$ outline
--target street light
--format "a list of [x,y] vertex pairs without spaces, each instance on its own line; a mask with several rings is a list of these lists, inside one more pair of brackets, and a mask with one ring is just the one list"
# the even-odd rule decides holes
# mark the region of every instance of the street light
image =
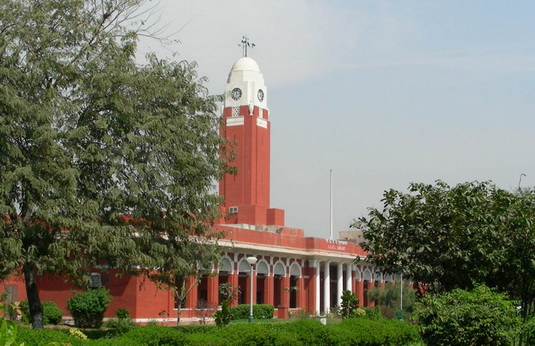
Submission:
[[258,258],[254,257],[247,257],[246,260],[249,263],[250,267],[250,312],[248,321],[251,322],[253,321],[253,267],[256,263]]

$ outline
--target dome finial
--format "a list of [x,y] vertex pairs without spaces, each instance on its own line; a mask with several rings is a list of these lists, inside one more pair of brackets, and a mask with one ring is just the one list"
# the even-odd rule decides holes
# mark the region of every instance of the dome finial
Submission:
[[247,51],[248,47],[255,48],[255,44],[254,43],[250,43],[249,39],[246,34],[245,36],[242,37],[241,44],[238,45],[241,46],[243,50],[243,56],[246,57],[247,57]]

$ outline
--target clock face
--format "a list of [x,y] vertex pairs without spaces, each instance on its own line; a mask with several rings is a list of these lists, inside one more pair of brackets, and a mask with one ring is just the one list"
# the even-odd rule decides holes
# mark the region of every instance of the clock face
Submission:
[[259,89],[261,90],[258,90],[258,92],[257,96],[259,101],[262,102],[264,98],[264,94],[263,90]]
[[231,96],[233,100],[237,100],[236,101],[240,99],[242,95],[242,92],[240,88],[234,88],[231,92]]

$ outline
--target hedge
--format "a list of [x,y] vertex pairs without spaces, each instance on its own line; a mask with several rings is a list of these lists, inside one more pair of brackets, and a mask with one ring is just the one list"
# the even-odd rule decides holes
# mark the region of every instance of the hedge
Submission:
[[354,318],[344,320],[339,324],[332,326],[333,335],[336,335],[339,341],[341,341],[339,337],[343,334],[343,338],[350,344],[365,345],[404,345],[421,341],[419,333],[418,327],[403,321],[391,320],[381,319],[383,320],[372,320],[364,318]]
[[[42,301],[43,311],[43,324],[51,324],[56,325],[60,323],[62,319],[63,313],[59,308],[55,302],[49,301]],[[26,301],[21,301],[20,306],[23,314],[29,319],[30,317],[28,302]]]
[[28,345],[37,346],[46,345],[53,342],[57,342],[68,345],[69,344],[74,346],[86,344],[82,340],[68,335],[68,330],[35,329],[31,329],[22,327],[19,327],[17,333],[17,340],[16,344],[25,343],[23,344]]
[[[290,345],[294,346],[305,345],[402,345],[421,342],[416,327],[406,322],[401,321],[381,320],[374,321],[363,318],[358,319],[347,319],[336,325],[324,325],[313,319],[303,319],[295,321],[290,321],[258,323],[235,323],[224,327],[204,326],[198,328],[192,327],[167,327],[155,325],[135,327],[129,331],[116,337],[96,340],[91,340],[88,344],[97,345],[207,345],[215,346],[262,345]],[[49,342],[55,341],[72,344],[73,346],[87,344],[80,340],[68,337],[63,331],[43,330],[26,330],[20,336],[17,341],[24,342],[28,345],[44,345]]]
[[102,324],[104,314],[111,302],[111,297],[108,291],[104,288],[98,288],[100,289],[91,290],[76,295],[69,299],[67,303],[68,310],[70,311],[77,327],[86,328],[99,328]]
[[[273,305],[264,304],[254,304],[253,307],[253,315],[254,319],[273,319],[274,309]],[[230,308],[231,318],[233,320],[237,320],[248,319],[250,314],[250,304],[241,304],[234,307]]]

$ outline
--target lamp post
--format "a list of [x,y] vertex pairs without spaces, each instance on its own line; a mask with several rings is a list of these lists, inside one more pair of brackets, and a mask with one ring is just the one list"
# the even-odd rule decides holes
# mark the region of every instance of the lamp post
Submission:
[[246,260],[249,263],[250,267],[250,312],[248,321],[251,322],[253,321],[253,267],[256,263],[258,258],[254,257],[247,257]]

